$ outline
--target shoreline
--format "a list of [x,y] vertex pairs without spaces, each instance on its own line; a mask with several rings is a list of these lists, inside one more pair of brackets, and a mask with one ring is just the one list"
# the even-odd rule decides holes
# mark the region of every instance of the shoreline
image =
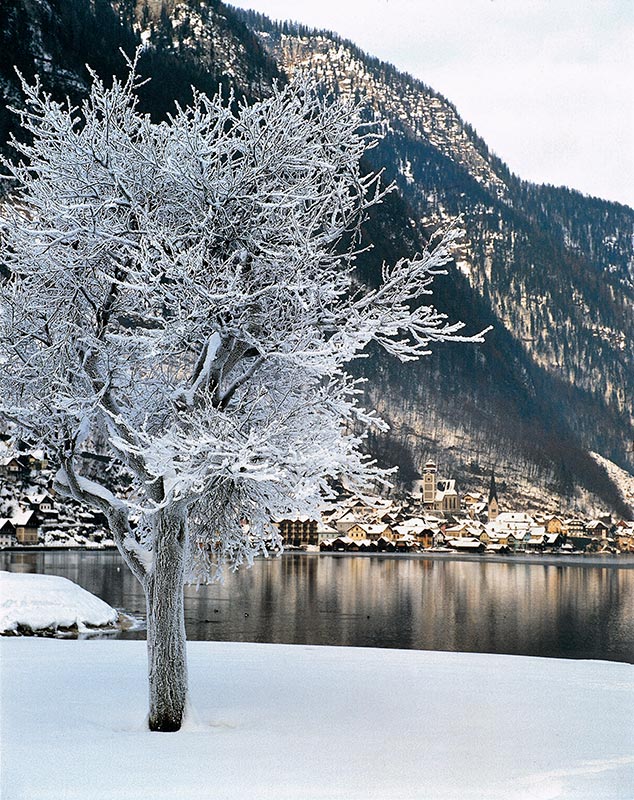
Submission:
[[79,552],[118,552],[116,545],[112,545],[93,547],[87,547],[83,545],[56,545],[52,546],[30,545],[21,545],[19,546],[14,546],[0,547],[0,553],[7,552],[17,553],[26,552]]
[[[453,561],[461,561],[481,563],[497,563],[539,565],[545,566],[604,567],[614,569],[634,569],[634,553],[611,554],[581,553],[574,554],[566,553],[559,554],[513,553],[503,555],[488,553],[432,552],[434,551],[410,552],[356,552],[334,551],[308,551],[300,549],[284,550],[281,557],[298,555],[304,557],[365,558],[383,558],[397,559],[406,558],[422,560]],[[69,546],[44,547],[40,546],[13,546],[0,548],[0,554],[5,553],[41,553],[82,552],[95,554],[106,553],[118,553],[116,546],[99,547]]]

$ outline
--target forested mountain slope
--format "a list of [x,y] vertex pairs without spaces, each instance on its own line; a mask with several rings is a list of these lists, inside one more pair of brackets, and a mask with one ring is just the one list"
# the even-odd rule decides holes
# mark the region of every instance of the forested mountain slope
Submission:
[[4,147],[10,133],[17,131],[17,120],[7,107],[21,103],[21,92],[16,67],[30,82],[37,73],[45,89],[61,100],[68,96],[75,103],[85,95],[90,79],[86,64],[107,81],[114,74],[124,76],[126,68],[121,49],[131,58],[142,40],[148,44],[140,58],[139,73],[152,79],[140,89],[141,107],[159,120],[174,109],[174,102],[188,103],[192,85],[210,94],[222,87],[226,93],[230,88],[252,99],[263,93],[280,74],[276,63],[260,46],[254,34],[217,0],[189,5],[126,0],[0,0],[0,89],[3,100],[0,110],[0,141]]
[[[367,119],[376,121],[385,138],[370,154],[374,168],[382,167],[399,188],[366,224],[367,241],[376,244],[360,265],[370,280],[382,258],[393,260],[421,248],[435,226],[461,215],[468,239],[450,275],[437,281],[433,303],[453,319],[463,319],[473,333],[490,323],[495,326],[484,345],[441,345],[421,364],[403,365],[374,355],[362,366],[371,377],[369,397],[393,426],[389,438],[370,442],[382,461],[401,463],[403,479],[411,478],[429,456],[435,456],[443,472],[459,479],[462,488],[483,489],[492,466],[505,492],[502,502],[567,508],[603,505],[624,514],[626,510],[615,484],[589,454],[593,450],[633,472],[634,302],[633,210],[564,189],[530,184],[511,174],[446,100],[424,84],[369,56],[332,34],[314,32],[227,7],[217,0],[184,3],[128,0],[4,0],[0,33],[0,86],[7,104],[21,102],[14,64],[29,78],[38,71],[46,87],[59,97],[81,98],[88,81],[86,61],[105,77],[125,70],[119,47],[131,55],[141,39],[146,45],[139,68],[152,79],[142,90],[141,105],[157,119],[165,116],[175,101],[188,102],[191,84],[212,93],[220,83],[252,99],[267,93],[272,81],[305,67],[314,70],[332,92],[352,96],[367,107]],[[0,109],[0,134],[4,143],[15,124],[6,107]]]
[[[454,359],[442,349],[431,359],[439,361],[434,382],[441,387],[438,401],[430,395],[409,408],[408,374],[403,370],[389,388],[404,387],[401,399],[391,401],[405,410],[400,422],[411,427],[414,448],[418,436],[432,436],[428,447],[455,469],[464,468],[470,450],[476,462],[508,464],[528,458],[522,469],[529,482],[560,491],[573,484],[590,482],[581,478],[579,453],[573,458],[561,437],[581,451],[595,450],[632,470],[634,371],[634,210],[563,188],[532,185],[513,175],[457,113],[453,105],[424,84],[361,52],[358,48],[332,34],[269,21],[259,15],[241,12],[241,18],[260,34],[260,39],[288,73],[307,68],[317,73],[332,92],[353,97],[367,106],[369,119],[378,120],[385,138],[370,156],[376,166],[385,165],[387,177],[395,181],[412,214],[412,224],[424,231],[461,214],[469,240],[457,264],[472,291],[492,314],[497,331],[481,349],[484,358],[500,346],[500,359],[516,378],[519,418],[511,423],[508,414],[499,414],[494,426],[482,425],[484,397],[468,415],[456,400],[458,394],[471,405],[486,380],[477,367],[457,371],[442,361]],[[474,322],[465,287],[453,276],[457,315]],[[489,376],[501,393],[508,384],[501,374]],[[459,438],[452,455],[447,457],[447,445],[457,434]],[[475,435],[478,445],[465,443]],[[502,398],[490,399],[498,407]]]

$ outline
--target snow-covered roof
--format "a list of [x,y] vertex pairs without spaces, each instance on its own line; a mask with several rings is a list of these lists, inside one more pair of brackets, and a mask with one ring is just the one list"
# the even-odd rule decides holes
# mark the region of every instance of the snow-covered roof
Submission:
[[13,456],[6,456],[0,459],[0,466],[7,466],[14,461],[20,461],[19,457]]
[[454,533],[459,533],[466,529],[466,526],[463,524],[458,524],[446,528],[445,534],[450,535]]
[[323,535],[328,535],[332,534],[336,537],[338,533],[336,528],[326,524],[318,525],[317,533]]
[[535,521],[531,516],[522,512],[503,512],[494,520],[487,523],[485,527],[488,533],[501,531],[512,532],[515,534],[524,533],[535,526]]
[[462,495],[463,501],[467,503],[472,502],[476,502],[481,501],[483,497],[482,493],[478,492],[468,492]]
[[363,497],[359,495],[354,495],[343,502],[342,505],[351,508],[362,508],[384,512],[391,509],[394,505],[393,501],[384,498],[376,497]]
[[436,502],[440,502],[447,496],[457,496],[457,492],[455,486],[456,481],[453,479],[444,480],[438,481],[436,487]]
[[487,530],[487,534],[490,540],[499,540],[511,538],[517,538],[516,534],[512,531],[506,530],[502,530],[498,531],[494,530]]
[[357,528],[361,530],[369,536],[376,536],[382,534],[391,527],[383,523],[374,523],[356,522],[348,531],[348,533],[355,528]]
[[349,509],[341,514],[333,516],[337,522],[348,522],[355,523],[359,522],[358,516],[354,509]]
[[35,515],[32,510],[16,509],[13,514],[11,518],[12,523],[16,526],[25,526],[33,522]]
[[283,522],[301,522],[316,521],[315,518],[307,515],[295,514],[290,514],[292,515],[279,516],[274,519],[274,522],[278,523]]
[[388,530],[389,526],[383,523],[379,523],[375,524],[363,524],[359,526],[368,533],[373,535],[377,534],[381,534]]
[[48,492],[39,492],[33,491],[28,493],[27,493],[26,497],[29,502],[39,506],[42,503],[47,500],[52,502],[52,499]]
[[534,521],[530,515],[524,512],[500,512],[495,521],[502,523],[523,523],[532,524]]
[[478,539],[471,537],[460,537],[458,538],[451,538],[446,540],[446,543],[452,547],[458,549],[477,549],[483,546],[483,543]]
[[413,527],[405,525],[398,525],[394,527],[394,531],[400,536],[411,536],[422,533],[425,530],[430,530],[429,526],[424,525]]
[[597,519],[594,519],[587,523],[586,528],[589,530],[593,530],[599,527],[603,527],[607,529],[611,526],[602,521]]
[[427,523],[423,518],[417,517],[413,517],[404,519],[400,522],[400,526],[412,528],[427,527]]

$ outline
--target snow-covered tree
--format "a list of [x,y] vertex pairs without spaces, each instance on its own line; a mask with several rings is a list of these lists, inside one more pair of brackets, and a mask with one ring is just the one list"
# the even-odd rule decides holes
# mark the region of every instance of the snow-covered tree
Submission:
[[[352,105],[324,100],[309,79],[300,79],[253,106],[196,94],[192,108],[180,109],[159,125],[137,109],[134,65],[127,80],[107,87],[94,75],[91,93],[80,109],[56,103],[36,86],[24,85],[27,103],[20,116],[29,144],[14,142],[24,161],[4,164],[13,190],[2,217],[2,260],[8,274],[0,296],[0,405],[23,439],[45,447],[57,463],[56,489],[104,513],[121,554],[146,591],[151,730],[178,730],[187,694],[183,587],[186,580],[203,581],[215,577],[226,563],[235,567],[281,547],[272,519],[296,512],[315,515],[332,478],[344,474],[360,487],[384,475],[363,453],[361,428],[381,423],[359,405],[359,385],[344,370],[372,341],[403,361],[424,355],[430,342],[458,337],[460,327],[420,301],[449,258],[457,232],[448,232],[431,252],[384,267],[380,286],[369,289],[355,274],[359,226],[368,208],[382,199],[377,175],[363,175],[358,162],[373,142]],[[87,473],[80,453],[87,449],[107,451],[127,481]]]

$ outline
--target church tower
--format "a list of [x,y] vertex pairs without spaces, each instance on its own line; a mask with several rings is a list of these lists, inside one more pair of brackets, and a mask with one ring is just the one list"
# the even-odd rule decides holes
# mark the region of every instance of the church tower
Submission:
[[488,521],[491,522],[497,518],[499,511],[499,505],[495,480],[494,472],[492,469],[488,500]]
[[437,470],[435,462],[430,460],[425,465],[423,472],[423,503],[425,506],[434,504],[436,497],[436,484]]

